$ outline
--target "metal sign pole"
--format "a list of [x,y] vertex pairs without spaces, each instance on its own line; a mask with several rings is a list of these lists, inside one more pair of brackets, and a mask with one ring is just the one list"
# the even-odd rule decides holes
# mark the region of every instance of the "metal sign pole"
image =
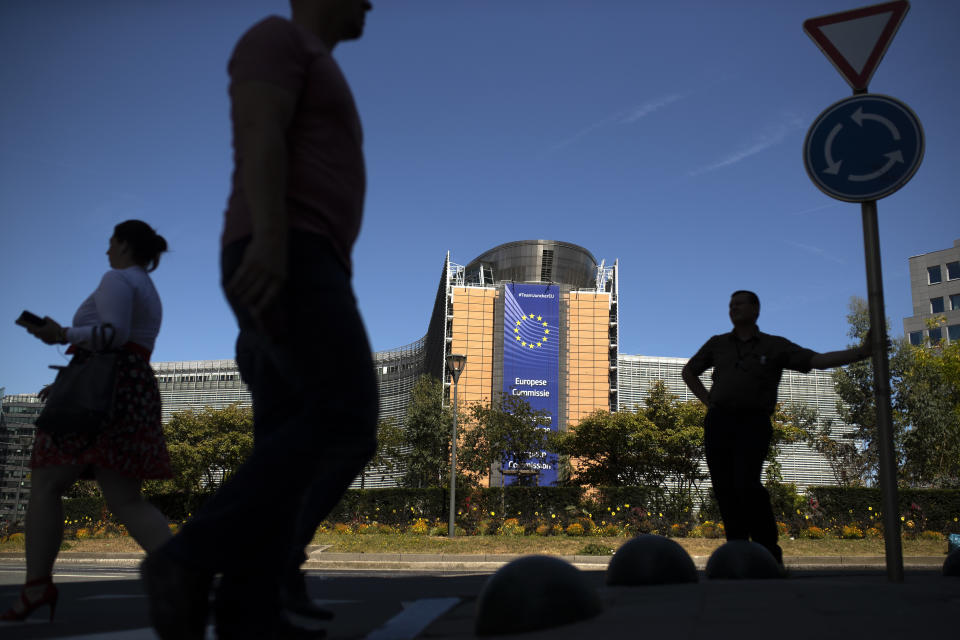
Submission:
[[889,370],[886,324],[879,242],[878,220],[876,200],[861,203],[871,331],[878,444],[879,448],[879,478],[882,495],[886,565],[888,578],[892,583],[904,581],[902,550],[898,512],[898,495],[890,397]]

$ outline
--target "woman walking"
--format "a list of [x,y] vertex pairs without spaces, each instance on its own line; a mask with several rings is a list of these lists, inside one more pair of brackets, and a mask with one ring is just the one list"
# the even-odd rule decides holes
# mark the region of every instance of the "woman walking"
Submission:
[[77,479],[96,479],[110,510],[148,554],[171,537],[166,518],[140,495],[142,480],[172,477],[169,458],[161,427],[160,398],[156,380],[149,361],[161,323],[161,302],[150,277],[168,243],[143,221],[129,220],[116,225],[107,253],[111,269],[104,275],[97,289],[80,305],[69,328],[47,317],[39,324],[26,326],[29,332],[47,344],[69,344],[74,359],[88,358],[97,349],[120,348],[111,420],[95,433],[50,433],[38,427],[31,460],[32,482],[25,524],[27,576],[18,601],[0,617],[3,621],[23,620],[40,607],[49,606],[52,621],[59,593],[52,581],[53,566],[62,541],[64,522],[62,496]]

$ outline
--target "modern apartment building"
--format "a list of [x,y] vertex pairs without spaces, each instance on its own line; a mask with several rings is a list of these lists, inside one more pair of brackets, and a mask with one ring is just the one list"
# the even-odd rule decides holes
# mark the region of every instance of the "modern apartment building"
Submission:
[[29,495],[29,461],[36,428],[34,423],[42,408],[42,404],[36,394],[4,395],[4,390],[0,387],[0,524],[23,524]]
[[904,334],[913,345],[935,344],[941,341],[951,342],[960,341],[960,239],[954,241],[953,247],[911,257],[909,263],[913,316],[903,319]]

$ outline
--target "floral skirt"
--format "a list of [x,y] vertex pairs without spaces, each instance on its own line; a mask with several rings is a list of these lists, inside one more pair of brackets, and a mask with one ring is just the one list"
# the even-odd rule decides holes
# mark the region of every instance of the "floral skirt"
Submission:
[[[163,479],[172,477],[170,460],[161,424],[161,400],[156,378],[147,358],[140,354],[124,350],[119,359],[112,419],[96,434],[68,433],[52,434],[38,428],[31,458],[31,468],[71,465],[82,465],[86,467],[81,477],[94,478],[94,468],[106,468],[126,476],[144,479]],[[84,352],[73,357],[87,357]]]

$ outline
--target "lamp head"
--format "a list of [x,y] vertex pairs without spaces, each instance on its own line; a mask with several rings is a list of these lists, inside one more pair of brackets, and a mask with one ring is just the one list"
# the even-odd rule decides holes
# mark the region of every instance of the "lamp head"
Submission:
[[458,381],[460,375],[465,368],[466,356],[461,354],[449,354],[446,359],[446,364],[448,372],[454,377],[454,384]]

